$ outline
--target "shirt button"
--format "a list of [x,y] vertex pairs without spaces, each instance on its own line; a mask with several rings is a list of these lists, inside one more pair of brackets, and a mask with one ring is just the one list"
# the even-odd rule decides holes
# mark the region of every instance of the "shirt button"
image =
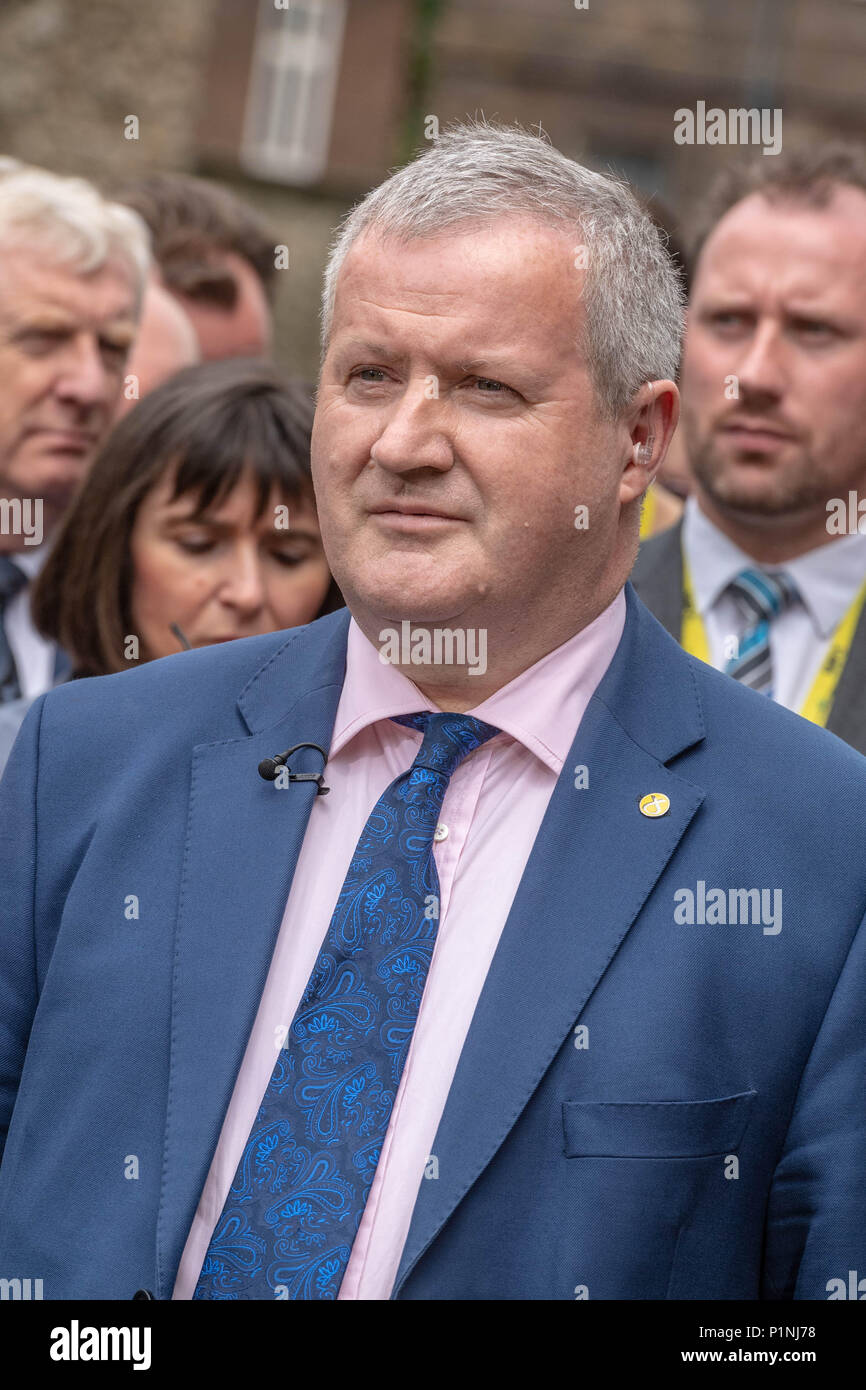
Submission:
[[449,833],[448,827],[444,823],[440,823],[436,826],[433,837],[435,842],[440,842],[446,839]]

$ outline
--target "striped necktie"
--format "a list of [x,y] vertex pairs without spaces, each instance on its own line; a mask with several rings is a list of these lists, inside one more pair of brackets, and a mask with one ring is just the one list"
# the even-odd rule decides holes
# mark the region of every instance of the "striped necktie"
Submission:
[[439,882],[433,854],[434,835],[449,779],[463,759],[500,730],[469,715],[425,712],[396,717],[396,722],[422,731],[424,739],[412,765],[387,787],[371,812],[355,850],[316,963],[281,1049],[204,1260],[193,1298],[216,1300],[336,1300],[372,1185],[415,1026],[438,929]]
[[28,583],[27,576],[8,557],[0,555],[0,704],[19,699],[22,693],[14,657],[6,634],[4,622],[6,610],[11,601]]
[[744,570],[727,586],[746,622],[738,655],[730,660],[725,669],[727,673],[751,688],[772,698],[772,667],[770,645],[770,624],[784,609],[799,598],[799,593],[793,580],[784,572],[771,573],[757,567]]

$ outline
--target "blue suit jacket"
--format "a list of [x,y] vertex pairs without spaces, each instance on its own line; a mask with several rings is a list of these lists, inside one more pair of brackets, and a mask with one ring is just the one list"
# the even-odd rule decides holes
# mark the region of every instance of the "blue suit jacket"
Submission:
[[[828,1281],[866,1273],[866,928],[866,760],[836,739],[685,655],[630,592],[622,644],[586,713],[549,804],[470,1027],[434,1145],[439,1177],[422,1179],[392,1297],[404,1299],[826,1299]],[[7,1137],[0,1176],[0,1277],[43,1278],[45,1298],[129,1298],[141,1287],[169,1299],[265,980],[316,787],[298,783],[281,790],[256,775],[259,760],[304,739],[328,746],[344,675],[348,615],[344,610],[300,629],[168,658],[121,676],[72,683],[42,696],[28,715],[0,790],[0,1135]],[[757,916],[733,923],[676,920],[684,889],[699,898],[718,888],[782,891],[782,931]],[[657,791],[671,799],[666,816],[640,814],[640,797]],[[308,751],[295,767],[318,772],[318,756]]]

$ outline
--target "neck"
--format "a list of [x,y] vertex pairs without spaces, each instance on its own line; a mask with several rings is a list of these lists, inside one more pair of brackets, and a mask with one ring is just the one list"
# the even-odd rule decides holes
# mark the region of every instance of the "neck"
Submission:
[[593,622],[611,603],[622,586],[621,581],[578,619],[541,633],[541,624],[529,632],[495,626],[467,626],[453,622],[438,624],[396,619],[382,621],[354,613],[357,624],[387,662],[412,681],[425,697],[443,711],[464,713],[476,707]]
[[719,508],[703,490],[696,486],[695,497],[701,512],[725,535],[756,562],[770,564],[784,563],[836,540],[838,536],[827,532],[827,512],[777,516],[742,512],[733,513]]

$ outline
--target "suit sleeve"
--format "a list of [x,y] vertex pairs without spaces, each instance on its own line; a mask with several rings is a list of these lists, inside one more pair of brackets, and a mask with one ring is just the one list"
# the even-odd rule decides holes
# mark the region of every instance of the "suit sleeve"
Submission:
[[768,1211],[762,1297],[772,1299],[827,1300],[833,1290],[849,1283],[849,1271],[858,1271],[857,1279],[866,1277],[866,922],[864,918],[852,943],[802,1077],[783,1152],[773,1178]]
[[0,782],[0,1159],[4,1148],[17,1093],[30,1031],[38,1000],[35,943],[36,806],[39,739],[44,695],[29,709]]

